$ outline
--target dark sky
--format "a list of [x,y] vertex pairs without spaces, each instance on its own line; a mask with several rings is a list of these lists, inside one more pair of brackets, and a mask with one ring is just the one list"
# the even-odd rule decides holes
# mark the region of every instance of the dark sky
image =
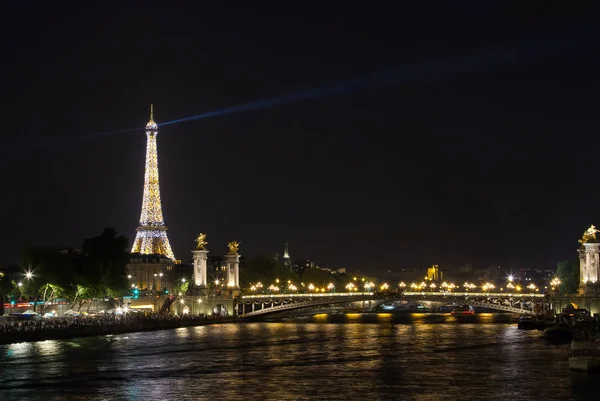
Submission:
[[[261,8],[224,1],[219,5],[144,7],[123,2],[73,8],[54,2],[15,2],[2,8],[1,117],[3,124],[0,162],[5,182],[0,202],[6,224],[1,248],[2,262],[17,262],[26,245],[79,246],[84,238],[99,234],[104,227],[114,227],[133,240],[140,213],[146,138],[143,130],[67,141],[58,139],[144,126],[148,119],[148,104],[155,104],[155,120],[160,123],[270,97],[341,83],[345,92],[300,101],[161,127],[158,138],[160,175],[164,215],[175,255],[187,262],[197,232],[208,232],[209,249],[215,254],[224,253],[227,240],[242,240],[241,254],[279,253],[288,239],[292,257],[307,257],[332,267],[369,268],[423,267],[430,263],[544,267],[574,256],[578,237],[592,223],[600,224],[598,165],[600,126],[600,72],[598,7],[590,5],[550,8],[545,2],[452,2],[373,7],[364,2],[331,4],[324,2]],[[358,90],[372,76],[379,77],[379,84]]]

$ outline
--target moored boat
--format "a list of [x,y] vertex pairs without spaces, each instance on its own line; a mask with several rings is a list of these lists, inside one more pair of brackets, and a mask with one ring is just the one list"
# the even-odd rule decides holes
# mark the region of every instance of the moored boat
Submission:
[[467,305],[463,305],[457,307],[452,310],[451,315],[455,316],[464,315],[474,315],[475,313],[474,309],[471,306]]
[[573,370],[584,371],[595,371],[600,370],[600,342],[589,340],[573,340],[571,344],[571,356],[569,359],[569,368]]
[[518,329],[523,330],[533,330],[540,329],[543,327],[541,322],[537,319],[537,317],[529,315],[524,315],[519,318],[518,325]]

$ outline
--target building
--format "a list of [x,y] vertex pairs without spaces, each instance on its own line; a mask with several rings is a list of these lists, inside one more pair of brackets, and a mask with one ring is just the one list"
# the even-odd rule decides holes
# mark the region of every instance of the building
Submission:
[[443,274],[441,270],[439,269],[439,265],[433,265],[433,266],[427,269],[427,279],[431,281],[442,281],[443,279]]
[[132,255],[128,267],[128,276],[132,284],[142,290],[153,289],[161,289],[171,285],[172,267],[180,262],[176,260],[167,236],[167,228],[164,222],[161,202],[159,180],[157,142],[158,126],[153,118],[153,106],[151,105],[149,121],[146,125],[146,133],[147,139],[145,169],[141,214],[136,236],[131,251]]
[[130,260],[127,266],[128,278],[131,285],[143,290],[152,290],[161,291],[166,288],[171,288],[175,279],[173,269],[175,262],[164,255],[155,254],[149,255],[136,253],[131,255]]

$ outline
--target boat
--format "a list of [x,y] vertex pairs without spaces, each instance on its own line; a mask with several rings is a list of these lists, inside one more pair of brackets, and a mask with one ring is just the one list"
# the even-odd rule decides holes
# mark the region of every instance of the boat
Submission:
[[587,372],[600,370],[600,341],[586,340],[573,340],[571,344],[571,356],[569,359],[569,368],[572,370],[583,371]]
[[463,305],[457,307],[452,310],[451,314],[455,316],[458,315],[474,315],[475,313],[474,309],[471,306],[467,305]]
[[523,330],[534,330],[538,329],[538,330],[542,328],[542,324],[535,316],[529,315],[524,315],[519,318],[518,323],[518,329]]

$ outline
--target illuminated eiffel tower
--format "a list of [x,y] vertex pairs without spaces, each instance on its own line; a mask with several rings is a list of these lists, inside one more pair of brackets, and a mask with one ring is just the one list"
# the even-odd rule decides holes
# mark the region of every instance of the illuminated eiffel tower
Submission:
[[147,144],[142,208],[139,225],[134,243],[132,249],[132,253],[164,255],[170,259],[175,260],[166,232],[167,228],[164,223],[160,194],[158,165],[157,148],[157,142],[158,126],[153,119],[153,107],[151,104],[150,109],[150,119],[146,126]]

